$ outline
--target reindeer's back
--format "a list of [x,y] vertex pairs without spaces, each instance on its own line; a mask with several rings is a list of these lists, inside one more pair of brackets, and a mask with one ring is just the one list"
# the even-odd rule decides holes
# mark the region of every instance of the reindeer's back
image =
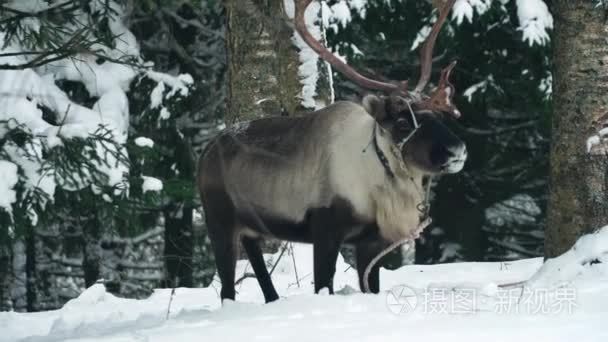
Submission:
[[240,123],[222,132],[210,142],[200,158],[198,178],[199,188],[203,197],[212,189],[223,191],[229,195],[235,207],[245,207],[265,212],[289,220],[302,220],[310,207],[328,205],[335,195],[331,188],[330,167],[335,167],[331,161],[337,151],[329,147],[344,134],[349,120],[368,115],[361,106],[348,102],[339,102],[318,111],[294,117],[272,117]]

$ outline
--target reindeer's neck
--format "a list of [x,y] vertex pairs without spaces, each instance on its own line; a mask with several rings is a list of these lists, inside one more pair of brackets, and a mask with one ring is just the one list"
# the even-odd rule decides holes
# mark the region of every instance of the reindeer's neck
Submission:
[[424,173],[406,163],[395,145],[390,140],[386,135],[382,139],[378,139],[378,147],[385,157],[385,161],[380,160],[386,170],[390,170],[383,185],[378,187],[374,196],[376,203],[376,218],[380,231],[384,238],[390,241],[395,241],[409,236],[418,228],[421,216],[419,205],[424,202],[425,195],[422,183]]
[[[388,147],[388,151],[385,153],[380,145],[378,137],[378,133],[379,125],[375,122],[373,126],[372,139],[372,143],[376,154],[380,163],[384,169],[386,176],[390,179],[395,179],[395,173],[391,164],[389,160],[389,155],[393,155],[392,146],[389,144],[382,144]],[[394,164],[399,164],[398,157],[393,156]]]
[[376,124],[373,130],[373,144],[380,163],[384,168],[389,179],[402,180],[408,180],[421,186],[422,179],[424,177],[425,173],[404,160],[397,146],[392,140],[389,133],[385,131],[380,132],[381,128]]

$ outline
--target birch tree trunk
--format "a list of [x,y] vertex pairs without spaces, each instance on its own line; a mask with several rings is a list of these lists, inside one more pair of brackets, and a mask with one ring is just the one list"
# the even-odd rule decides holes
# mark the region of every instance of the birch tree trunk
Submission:
[[283,25],[281,19],[285,18],[282,0],[269,1],[264,4],[256,0],[226,0],[228,69],[228,92],[226,122],[232,124],[239,121],[258,118],[269,115],[277,115],[294,112],[299,102],[297,98],[300,87],[297,76],[298,56],[291,43],[291,30]]
[[554,51],[554,110],[552,128],[552,135],[550,183],[550,193],[545,245],[545,257],[555,257],[571,247],[579,236],[608,224],[608,161],[606,145],[598,145],[587,152],[587,139],[596,134],[607,123],[608,103],[608,26],[605,10],[588,0],[555,0],[553,4],[555,20]]
[[[290,115],[298,111],[314,109],[302,106],[303,86],[299,75],[300,59],[299,52],[293,42],[294,31],[288,23],[290,17],[286,12],[285,3],[290,4],[292,0],[231,0],[225,0],[227,20],[228,92],[226,122],[232,124],[239,121],[253,119],[271,115]],[[323,72],[324,63],[318,63],[321,75],[317,82],[315,99],[328,104],[331,100],[328,78],[328,74]]]

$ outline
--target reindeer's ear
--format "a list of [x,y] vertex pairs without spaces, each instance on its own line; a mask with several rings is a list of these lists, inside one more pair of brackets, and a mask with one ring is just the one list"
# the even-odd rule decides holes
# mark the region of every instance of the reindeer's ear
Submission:
[[371,116],[375,118],[378,122],[385,120],[388,116],[386,105],[386,100],[385,98],[370,94],[365,96],[362,100],[362,105]]

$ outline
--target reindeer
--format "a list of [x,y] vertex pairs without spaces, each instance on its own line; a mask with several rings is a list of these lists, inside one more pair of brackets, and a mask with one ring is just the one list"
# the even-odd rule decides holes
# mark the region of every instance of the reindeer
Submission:
[[367,95],[361,103],[337,102],[313,113],[290,117],[270,117],[239,124],[224,130],[208,144],[200,158],[197,180],[221,285],[221,299],[235,299],[235,267],[238,243],[242,243],[267,302],[277,300],[278,296],[266,267],[259,242],[268,238],[313,244],[314,279],[315,293],[326,287],[332,294],[336,260],[342,244],[353,244],[356,249],[356,262],[361,287],[364,292],[364,270],[369,267],[369,292],[379,293],[379,266],[370,262],[394,241],[417,238],[421,229],[421,205],[425,199],[423,181],[424,176],[457,172],[462,169],[467,156],[465,145],[440,121],[443,114],[459,117],[460,113],[451,100],[455,89],[448,79],[455,63],[443,69],[437,88],[427,96],[422,92],[430,79],[433,47],[438,34],[455,0],[448,0],[441,9],[439,17],[421,51],[421,76],[414,90],[409,92],[407,82],[388,83],[369,79],[338,59],[310,34],[304,21],[304,12],[312,0],[296,0],[295,29],[319,56],[363,88],[388,93],[384,96]]

